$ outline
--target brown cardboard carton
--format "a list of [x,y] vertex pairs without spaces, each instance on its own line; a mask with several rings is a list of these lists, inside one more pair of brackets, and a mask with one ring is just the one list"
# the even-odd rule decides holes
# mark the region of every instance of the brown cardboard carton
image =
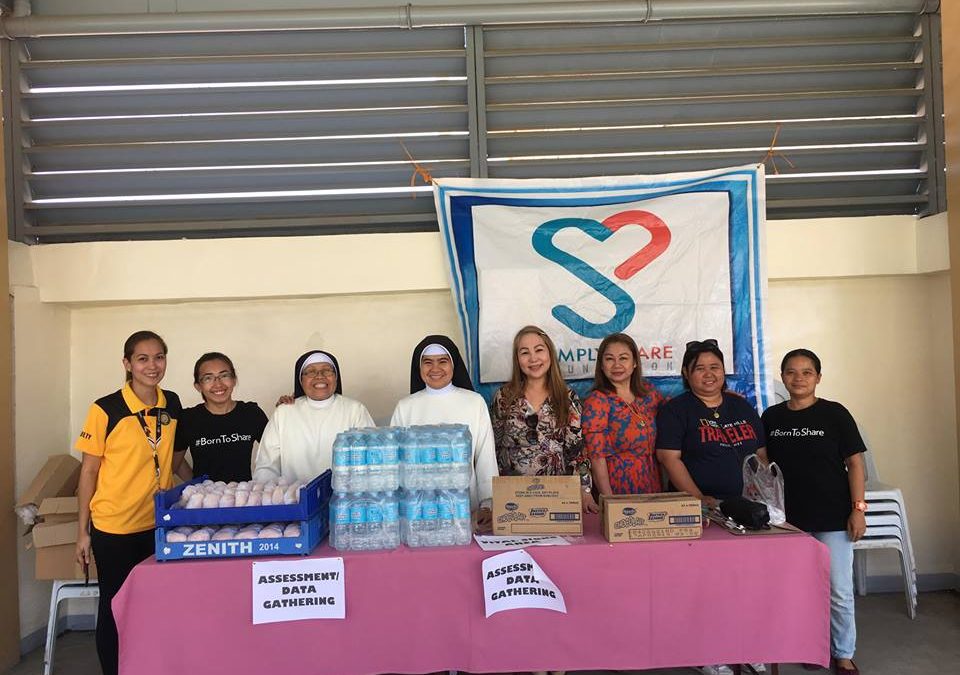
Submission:
[[601,496],[602,529],[605,537],[611,543],[635,541],[644,541],[699,538],[702,534],[702,516],[700,500],[686,493],[658,493],[652,494]]
[[40,505],[38,512],[38,519],[42,522],[47,523],[51,523],[75,521],[78,519],[79,506],[77,497],[53,497],[44,499]]
[[493,535],[582,535],[582,516],[580,480],[578,476],[504,476],[493,478]]
[[[84,580],[84,572],[82,567],[75,559],[75,543],[48,546],[36,549],[35,579],[40,580]],[[91,563],[89,567],[89,580],[96,580],[97,572],[95,563]]]
[[75,544],[77,540],[79,529],[77,520],[75,519],[65,522],[45,522],[37,523],[32,530],[33,547],[38,548],[49,547],[67,544]]
[[35,477],[31,484],[18,500],[16,507],[19,509],[32,504],[39,506],[45,498],[68,496],[75,494],[78,485],[81,463],[69,454],[58,454],[50,457]]

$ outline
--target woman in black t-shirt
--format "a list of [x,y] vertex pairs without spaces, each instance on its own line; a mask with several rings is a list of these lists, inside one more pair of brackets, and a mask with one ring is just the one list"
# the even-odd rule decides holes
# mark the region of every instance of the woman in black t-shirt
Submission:
[[851,675],[859,672],[853,661],[856,639],[853,582],[853,543],[862,537],[865,531],[865,474],[862,454],[866,449],[853,418],[843,405],[816,397],[816,388],[821,379],[821,360],[809,349],[797,349],[786,353],[781,365],[781,377],[790,395],[789,400],[766,409],[762,417],[766,435],[766,456],[780,467],[784,480],[786,518],[790,523],[809,532],[831,550],[831,651],[835,673]]
[[[203,398],[203,403],[184,410],[177,430],[174,459],[174,470],[184,481],[203,474],[215,481],[247,481],[251,479],[251,461],[254,442],[259,442],[268,419],[261,408],[254,402],[235,401],[232,396],[237,381],[236,370],[230,358],[218,351],[201,355],[194,367],[194,386]],[[183,460],[187,449],[191,450],[192,468]]]

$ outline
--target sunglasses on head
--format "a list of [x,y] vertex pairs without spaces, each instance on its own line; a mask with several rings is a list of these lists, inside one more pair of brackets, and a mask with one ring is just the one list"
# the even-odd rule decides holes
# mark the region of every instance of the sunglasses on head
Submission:
[[718,348],[718,340],[711,338],[701,341],[691,341],[686,343],[686,351],[701,350],[709,350],[713,348]]

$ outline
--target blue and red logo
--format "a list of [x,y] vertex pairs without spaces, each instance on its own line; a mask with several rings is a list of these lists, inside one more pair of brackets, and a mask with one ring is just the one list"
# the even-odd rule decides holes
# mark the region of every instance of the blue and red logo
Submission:
[[596,323],[588,320],[567,305],[558,305],[552,308],[552,315],[573,332],[588,338],[601,339],[611,333],[623,332],[630,324],[635,316],[636,308],[633,298],[613,281],[579,258],[557,247],[553,241],[554,236],[562,230],[570,228],[578,229],[599,242],[604,242],[620,229],[629,225],[641,226],[650,233],[651,239],[646,245],[617,266],[614,273],[619,280],[627,280],[634,276],[667,250],[671,241],[671,230],[659,217],[647,211],[639,210],[628,210],[610,216],[601,221],[583,218],[563,218],[547,221],[537,227],[532,236],[532,247],[543,257],[563,267],[612,303],[616,310],[612,318],[602,323]]

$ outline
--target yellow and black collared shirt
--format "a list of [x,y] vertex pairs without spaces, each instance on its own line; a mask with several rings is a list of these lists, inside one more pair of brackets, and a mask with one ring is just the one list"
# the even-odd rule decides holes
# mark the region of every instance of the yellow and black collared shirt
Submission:
[[[94,401],[75,446],[78,451],[101,457],[101,463],[96,486],[90,505],[93,524],[98,530],[114,534],[130,534],[155,527],[154,498],[157,491],[172,488],[172,455],[177,422],[181,411],[181,404],[177,394],[158,388],[157,406],[152,408],[141,402],[127,382],[123,389]],[[160,441],[157,445],[155,463],[154,450],[138,415],[141,411],[151,440],[155,440],[159,417]]]

